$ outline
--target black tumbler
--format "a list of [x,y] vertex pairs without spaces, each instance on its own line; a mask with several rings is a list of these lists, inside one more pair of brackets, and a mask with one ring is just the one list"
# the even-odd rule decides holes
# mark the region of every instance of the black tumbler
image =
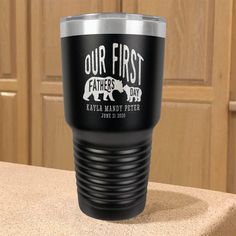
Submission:
[[163,72],[163,65],[166,23],[162,18],[135,14],[115,13],[99,13],[62,18],[60,25],[61,44],[62,52],[63,80],[65,117],[73,132],[74,157],[79,204],[82,211],[86,214],[97,219],[116,220],[131,218],[142,212],[145,206],[146,198],[152,140],[152,130],[160,118]]

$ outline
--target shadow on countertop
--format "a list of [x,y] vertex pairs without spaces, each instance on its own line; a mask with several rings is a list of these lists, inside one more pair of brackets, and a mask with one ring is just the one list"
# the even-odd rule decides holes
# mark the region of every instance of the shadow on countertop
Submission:
[[115,221],[112,223],[129,224],[142,224],[154,222],[159,222],[178,221],[191,218],[202,214],[207,211],[208,207],[208,203],[202,200],[186,194],[168,191],[149,190],[147,196],[147,201],[146,206],[144,210],[141,214],[136,217],[129,220],[119,221]]

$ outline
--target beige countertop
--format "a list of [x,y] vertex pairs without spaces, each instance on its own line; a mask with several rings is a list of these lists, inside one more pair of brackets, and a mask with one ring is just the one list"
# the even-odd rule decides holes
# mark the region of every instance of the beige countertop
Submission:
[[183,236],[206,235],[219,235],[223,236],[236,235],[236,195],[193,188],[184,187],[155,183],[149,183],[147,204],[143,213],[135,218],[124,221],[110,222],[93,219],[83,214],[78,207],[77,201],[74,172],[15,164],[0,162],[0,235],[45,235],[112,236],[128,236],[171,235],[175,236],[179,235]]

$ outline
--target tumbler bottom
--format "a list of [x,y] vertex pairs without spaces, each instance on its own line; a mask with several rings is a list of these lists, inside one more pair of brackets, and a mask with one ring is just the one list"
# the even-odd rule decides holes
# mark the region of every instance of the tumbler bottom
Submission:
[[128,219],[134,217],[138,215],[144,210],[146,201],[146,198],[141,202],[134,206],[128,207],[124,209],[116,209],[118,210],[110,209],[106,209],[96,208],[96,207],[89,204],[89,203],[84,197],[80,196],[79,199],[79,205],[82,212],[90,217],[102,220],[123,220]]
[[80,208],[85,214],[94,218],[105,220],[118,220],[127,219],[135,216],[142,212],[145,206],[148,179],[151,148],[151,137],[152,131],[146,131],[123,133],[103,133],[87,131],[81,131],[73,132],[74,136],[74,155],[76,175],[77,188]]

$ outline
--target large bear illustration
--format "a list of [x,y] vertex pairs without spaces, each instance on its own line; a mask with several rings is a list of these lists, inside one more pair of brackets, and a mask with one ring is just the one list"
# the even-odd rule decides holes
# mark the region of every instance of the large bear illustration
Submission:
[[131,87],[127,85],[126,84],[123,88],[123,89],[126,93],[127,97],[127,101],[132,102],[133,102],[133,100],[136,102],[140,102],[141,100],[142,92],[140,88],[136,87]]
[[107,77],[92,77],[87,80],[85,85],[84,90],[83,99],[87,101],[89,101],[89,98],[92,94],[93,96],[95,101],[102,101],[99,99],[99,95],[102,94],[103,94],[103,100],[106,101],[108,100],[108,96],[111,101],[115,101],[112,94],[115,89],[121,93],[123,92],[123,88],[122,81],[114,79],[114,78],[109,76]]

